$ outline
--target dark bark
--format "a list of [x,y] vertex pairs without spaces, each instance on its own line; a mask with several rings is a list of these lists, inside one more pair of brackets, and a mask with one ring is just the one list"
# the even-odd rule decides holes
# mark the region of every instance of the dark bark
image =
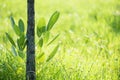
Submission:
[[27,0],[27,51],[26,66],[26,80],[36,80],[35,67],[35,19],[34,4],[34,0]]

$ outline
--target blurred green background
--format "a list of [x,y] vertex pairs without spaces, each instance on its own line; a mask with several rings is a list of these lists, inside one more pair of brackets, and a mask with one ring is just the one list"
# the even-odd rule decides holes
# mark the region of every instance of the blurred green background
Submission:
[[[55,34],[60,33],[60,35],[54,43],[48,49],[48,51],[46,51],[46,55],[54,48],[52,47],[58,43],[61,43],[59,50],[53,59],[48,63],[39,64],[38,62],[42,60],[41,59],[36,59],[37,64],[37,80],[120,80],[120,46],[120,1],[118,0],[35,0],[35,17],[36,25],[41,17],[43,17],[48,21],[52,13],[56,11],[56,10],[60,12],[60,17],[58,21],[55,25],[51,32],[52,36],[57,35]],[[8,32],[14,37],[12,38],[16,37],[13,32],[10,21],[10,16],[14,17],[16,24],[20,18],[24,20],[26,27],[27,25],[27,0],[0,0],[0,80],[14,80],[18,79],[20,80],[24,80],[25,74],[25,67],[24,60],[20,59],[20,57],[11,57],[10,46],[11,46],[8,40],[6,39],[5,32]],[[37,52],[35,53],[39,55]],[[44,62],[44,58],[42,59]]]

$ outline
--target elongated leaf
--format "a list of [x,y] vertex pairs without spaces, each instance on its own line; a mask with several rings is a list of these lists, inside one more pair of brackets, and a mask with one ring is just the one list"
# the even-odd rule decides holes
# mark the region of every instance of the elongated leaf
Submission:
[[21,18],[18,23],[20,31],[23,32],[24,32],[24,23]]
[[37,26],[37,35],[39,38],[42,34],[42,33],[46,31],[46,26],[45,19],[44,18],[40,18],[40,19]]
[[59,17],[59,13],[60,14],[57,10],[56,12],[54,12],[52,16],[51,16],[47,26],[47,29],[48,31],[52,29],[53,25],[55,24]]
[[17,39],[17,44],[19,49],[21,50],[22,49],[20,43],[19,44],[19,39]]
[[27,44],[27,40],[26,39],[22,47],[22,52],[24,50]]
[[46,26],[41,26],[43,27],[38,28],[40,27],[37,27],[37,36],[40,37],[46,30]]
[[25,41],[25,36],[23,35],[22,34],[18,40],[17,38],[17,44],[20,50],[23,50],[23,45]]
[[56,40],[59,35],[60,34],[58,34],[46,45],[49,46],[54,40],[55,42],[55,38]]
[[50,54],[47,59],[46,62],[50,61],[55,55],[58,50],[59,46],[58,44]]
[[43,38],[40,38],[39,42],[39,46],[42,47],[43,45]]
[[23,35],[21,35],[19,39],[19,43],[22,45],[23,45],[25,40],[25,36]]
[[22,35],[18,26],[16,25],[14,25],[14,28],[13,28],[16,34],[16,35],[21,36]]
[[44,18],[40,18],[38,22],[37,27],[42,28],[40,27],[46,26],[46,23]]
[[42,31],[41,33],[38,27],[37,28],[37,36],[40,37],[41,37],[42,33]]
[[15,33],[19,36],[20,36],[20,30],[18,26],[16,25],[14,20],[12,16],[10,18],[12,26],[13,29]]
[[46,57],[44,52],[43,52],[38,56],[37,61],[38,63],[42,63],[46,61]]
[[13,28],[14,28],[15,22],[12,16],[11,15],[10,19],[12,27]]
[[14,56],[17,56],[17,53],[14,46],[12,46],[11,49]]
[[25,55],[23,52],[24,51],[18,50],[18,53],[21,58],[24,59]]
[[16,45],[11,36],[7,33],[6,32],[6,36],[10,42],[15,48],[16,46]]
[[43,34],[43,39],[45,43],[47,43],[49,39],[50,35],[50,33],[51,32],[47,31]]
[[37,57],[39,59],[44,55],[46,54],[43,52]]

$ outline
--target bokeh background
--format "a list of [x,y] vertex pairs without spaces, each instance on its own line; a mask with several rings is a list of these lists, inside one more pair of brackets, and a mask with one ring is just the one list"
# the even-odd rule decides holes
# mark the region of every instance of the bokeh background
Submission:
[[[120,25],[120,1],[118,0],[35,0],[35,20],[36,25],[41,17],[45,17],[47,23],[49,19],[53,12],[57,11],[56,10],[60,12],[60,16],[57,22],[51,32],[51,38],[60,32],[60,36],[52,43],[52,45],[47,48],[43,48],[44,52],[45,50],[45,55],[41,58],[43,59],[36,58],[36,67],[37,80],[120,80]],[[25,60],[22,59],[18,56],[13,56],[11,52],[11,45],[7,39],[5,33],[5,32],[9,32],[11,36],[15,39],[16,37],[11,26],[10,20],[10,16],[14,17],[16,24],[20,18],[24,21],[25,25],[25,28],[27,28],[27,0],[0,0],[0,80],[24,80],[25,78]],[[48,63],[39,63],[44,61],[53,47],[60,42],[60,46],[59,49],[53,59]],[[36,55],[40,54],[38,49],[36,49]],[[38,39],[37,37],[36,40]]]

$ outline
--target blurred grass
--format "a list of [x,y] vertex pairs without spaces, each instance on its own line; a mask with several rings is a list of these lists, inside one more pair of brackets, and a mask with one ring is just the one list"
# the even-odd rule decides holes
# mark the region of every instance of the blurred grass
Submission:
[[[58,53],[50,63],[48,63],[41,65],[38,58],[37,63],[37,79],[40,80],[119,80],[120,78],[120,62],[119,64],[120,58],[119,60],[120,54],[120,33],[119,35],[120,29],[120,1],[118,0],[65,0],[67,1],[61,0],[36,0],[35,3],[36,15],[35,13],[36,19],[36,25],[40,17],[44,17],[48,21],[49,18],[52,13],[57,10],[61,13],[59,19],[57,23],[53,29],[52,35],[54,36],[55,34],[60,33],[60,37],[53,43],[55,44],[59,42],[61,42],[61,46],[59,51],[58,52]],[[12,76],[11,80],[14,80],[21,76],[20,80],[24,79],[24,73],[23,75],[24,68],[22,63],[17,61],[16,62],[17,58],[12,58],[6,55],[10,54],[7,50],[10,46],[8,41],[6,40],[4,32],[8,32],[12,35],[15,36],[12,31],[9,18],[11,14],[15,18],[16,22],[17,22],[19,18],[22,18],[25,23],[27,22],[27,9],[26,0],[20,1],[22,0],[0,0],[0,54],[0,58],[4,60],[0,60],[0,65],[7,64],[8,64],[8,58],[13,59],[9,64],[13,69],[16,68],[15,72],[19,71],[19,74],[12,71],[9,71],[9,68],[4,69],[3,67],[0,67],[1,74],[0,74],[2,77],[0,79],[3,79],[4,76],[9,76],[5,78],[9,80]],[[52,46],[45,52],[49,53],[51,50],[53,46]],[[21,68],[22,68],[21,71],[16,69]],[[14,62],[13,66],[11,64]],[[13,72],[10,74],[8,72]]]

